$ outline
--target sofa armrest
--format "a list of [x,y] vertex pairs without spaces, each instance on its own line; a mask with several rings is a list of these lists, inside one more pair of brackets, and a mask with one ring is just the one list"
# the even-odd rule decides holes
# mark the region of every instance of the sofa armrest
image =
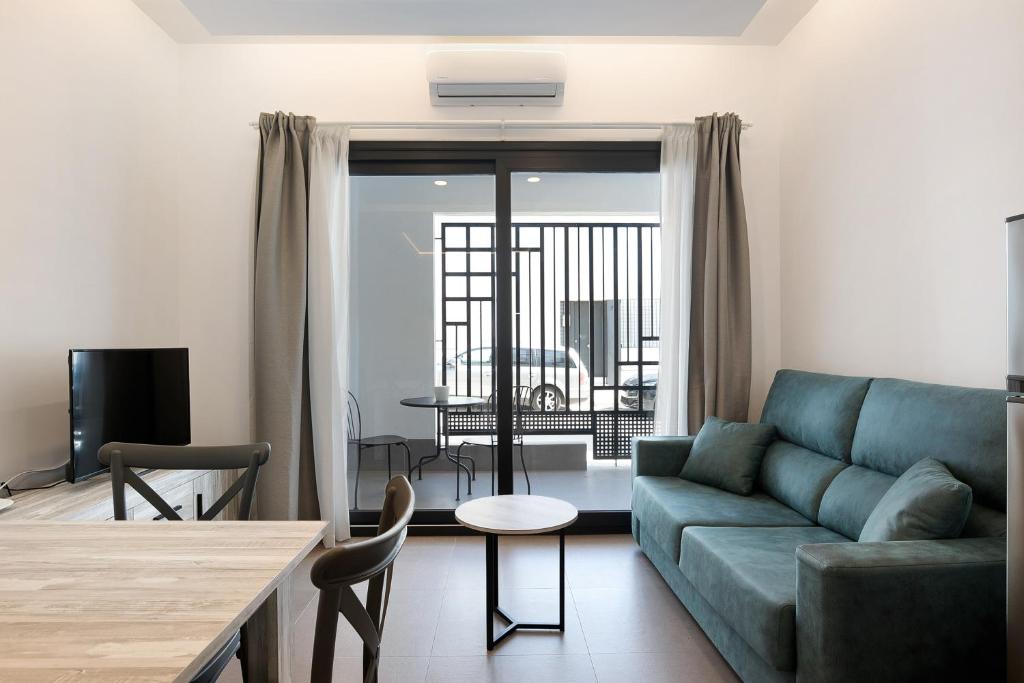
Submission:
[[674,476],[678,475],[689,454],[694,441],[694,436],[652,436],[648,437],[633,437],[632,442],[632,477],[643,476]]
[[850,681],[960,680],[1005,680],[1006,666],[1006,541],[998,537],[947,540],[803,545],[797,551],[797,636],[798,680],[827,682]]

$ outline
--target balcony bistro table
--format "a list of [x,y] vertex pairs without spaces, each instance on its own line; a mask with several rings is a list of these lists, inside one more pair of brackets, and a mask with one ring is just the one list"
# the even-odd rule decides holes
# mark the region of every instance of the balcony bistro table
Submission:
[[[551,497],[530,495],[500,495],[475,499],[462,504],[455,511],[456,520],[462,525],[485,534],[486,590],[486,629],[487,647],[489,651],[518,629],[565,631],[565,528],[577,520],[578,510],[568,502]],[[557,624],[517,622],[499,604],[498,535],[526,535],[547,533],[559,531],[559,620]],[[508,625],[495,637],[494,632],[494,615],[502,619]]]
[[[418,479],[422,479],[422,471],[423,465],[437,460],[443,450],[448,461],[454,463],[456,467],[465,470],[467,474],[467,493],[471,495],[472,478],[469,468],[462,464],[460,459],[450,453],[447,415],[450,408],[461,408],[486,404],[486,399],[478,397],[462,396],[449,396],[448,401],[439,401],[432,397],[420,397],[400,399],[400,405],[416,408],[431,408],[436,410],[440,424],[436,431],[436,439],[435,452],[432,456],[421,457],[416,465],[410,469],[410,475],[413,470],[419,470]],[[458,469],[456,469],[456,501],[460,500]]]

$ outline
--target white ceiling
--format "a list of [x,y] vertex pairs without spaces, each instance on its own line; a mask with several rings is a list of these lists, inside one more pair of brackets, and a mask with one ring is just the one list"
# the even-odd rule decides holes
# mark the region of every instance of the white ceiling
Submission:
[[316,37],[492,37],[496,38],[529,37],[589,38],[594,37],[657,37],[766,44],[777,43],[807,11],[815,0],[134,0],[138,5],[180,42],[222,42],[263,37],[274,40]]

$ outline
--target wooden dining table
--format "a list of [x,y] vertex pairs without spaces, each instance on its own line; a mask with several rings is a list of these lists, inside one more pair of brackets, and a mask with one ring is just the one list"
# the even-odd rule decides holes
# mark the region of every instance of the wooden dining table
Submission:
[[250,681],[290,681],[290,575],[323,537],[326,524],[318,521],[247,522],[13,522],[0,524],[0,680],[33,682],[48,681],[187,682],[248,621]]

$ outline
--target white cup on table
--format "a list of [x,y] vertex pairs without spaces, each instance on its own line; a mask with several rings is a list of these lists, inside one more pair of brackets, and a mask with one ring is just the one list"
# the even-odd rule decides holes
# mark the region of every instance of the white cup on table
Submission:
[[447,386],[435,386],[433,390],[434,396],[435,401],[440,402],[448,402],[450,395],[450,388]]

